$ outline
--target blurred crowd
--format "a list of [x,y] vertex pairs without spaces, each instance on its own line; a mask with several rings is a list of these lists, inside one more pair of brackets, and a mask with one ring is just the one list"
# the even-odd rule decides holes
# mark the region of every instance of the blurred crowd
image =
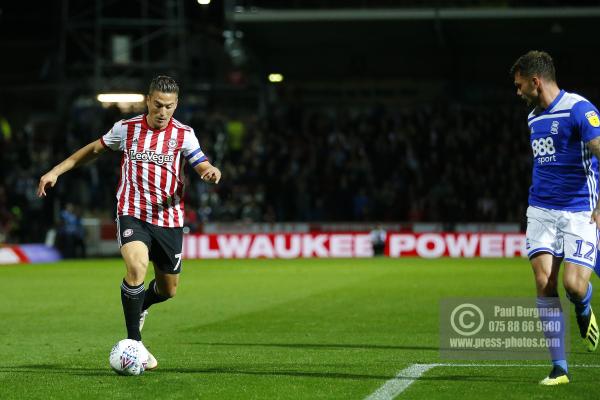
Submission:
[[378,106],[367,109],[308,109],[304,107],[281,105],[265,118],[252,118],[237,121],[215,118],[193,121],[208,137],[198,136],[209,154],[221,148],[213,144],[225,142],[228,149],[218,163],[222,167],[225,179],[216,192],[205,191],[205,187],[189,193],[189,202],[201,219],[263,221],[496,221],[521,221],[526,203],[531,163],[524,109],[447,106],[436,106],[395,109]]
[[[223,172],[222,183],[211,187],[187,170],[186,220],[193,231],[206,221],[286,222],[291,221],[379,221],[522,222],[527,202],[527,192],[530,180],[531,158],[525,121],[526,109],[518,104],[492,107],[452,104],[400,107],[378,105],[367,107],[313,107],[281,102],[263,116],[253,113],[193,112],[181,105],[175,117],[194,128],[205,153]],[[119,176],[119,153],[105,155],[91,165],[63,175],[46,200],[35,196],[39,176],[78,148],[102,135],[119,119],[130,117],[116,109],[81,108],[60,119],[63,123],[46,125],[43,121],[31,120],[22,127],[12,126],[12,134],[0,136],[0,241],[41,241],[48,227],[62,225],[62,214],[69,204],[75,214],[113,219],[115,208],[114,196]]]

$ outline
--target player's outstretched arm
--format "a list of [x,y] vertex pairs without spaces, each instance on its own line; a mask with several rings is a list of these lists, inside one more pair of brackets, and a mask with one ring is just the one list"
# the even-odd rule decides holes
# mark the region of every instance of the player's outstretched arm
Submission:
[[81,148],[66,159],[54,167],[48,172],[40,178],[37,193],[38,197],[46,196],[46,189],[50,187],[54,187],[59,176],[68,171],[76,167],[92,161],[106,150],[101,141],[99,139]]
[[221,171],[215,166],[211,165],[209,161],[203,161],[194,167],[194,169],[202,179],[206,182],[218,184],[221,178]]
[[[600,137],[597,137],[587,142],[587,146],[595,157],[600,161]],[[600,202],[598,202],[595,208],[592,212],[591,219],[591,223],[596,223],[596,224],[600,230]]]

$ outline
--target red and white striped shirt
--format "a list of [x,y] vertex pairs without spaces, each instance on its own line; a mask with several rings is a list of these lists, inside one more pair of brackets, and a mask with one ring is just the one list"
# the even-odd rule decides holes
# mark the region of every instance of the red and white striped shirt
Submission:
[[182,227],[184,222],[184,210],[183,199],[184,181],[183,164],[184,158],[193,167],[207,159],[201,149],[193,129],[172,118],[164,130],[154,130],[148,125],[144,114],[130,119],[117,122],[109,132],[100,138],[104,146],[113,150],[123,152],[121,163],[121,176],[117,192],[117,212],[119,216],[128,215],[161,227]]

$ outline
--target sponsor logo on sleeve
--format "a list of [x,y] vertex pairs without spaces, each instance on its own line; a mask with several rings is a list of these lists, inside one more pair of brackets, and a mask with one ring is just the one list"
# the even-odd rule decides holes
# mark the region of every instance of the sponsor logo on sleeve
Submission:
[[600,127],[600,119],[595,111],[590,111],[586,113],[585,114],[585,115],[588,121],[592,127]]

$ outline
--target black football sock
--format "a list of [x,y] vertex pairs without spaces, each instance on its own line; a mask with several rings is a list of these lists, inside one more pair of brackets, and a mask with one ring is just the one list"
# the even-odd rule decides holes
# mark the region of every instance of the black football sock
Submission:
[[123,280],[121,287],[121,297],[127,331],[128,338],[139,341],[141,340],[141,335],[139,331],[139,321],[142,310],[142,306],[144,302],[144,287],[143,283],[137,286],[130,286]]
[[154,304],[163,302],[169,299],[168,298],[157,293],[157,288],[155,278],[149,283],[148,288],[145,292],[144,300],[142,310],[146,310]]

